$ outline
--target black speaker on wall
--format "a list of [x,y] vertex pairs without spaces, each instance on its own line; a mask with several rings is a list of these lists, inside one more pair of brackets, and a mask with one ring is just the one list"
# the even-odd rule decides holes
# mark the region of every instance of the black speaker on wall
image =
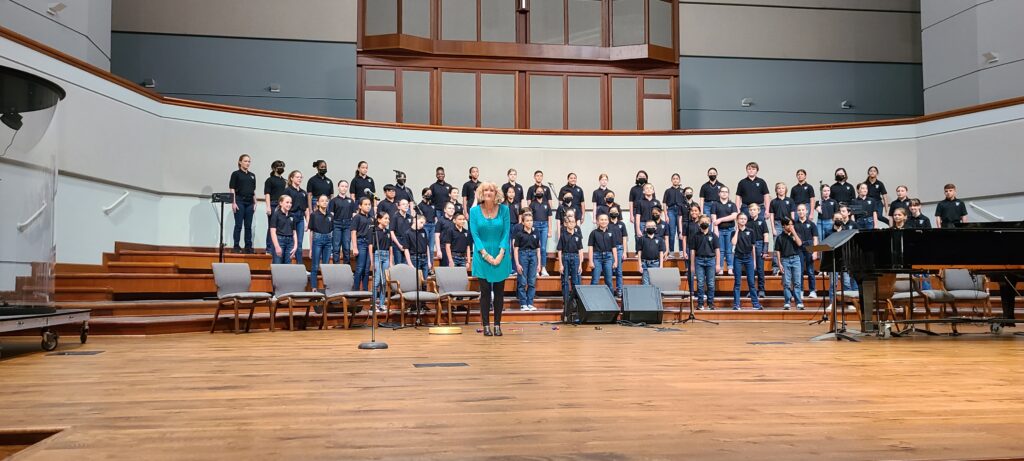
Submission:
[[607,286],[603,285],[579,285],[575,286],[574,298],[577,300],[576,304],[578,316],[580,323],[587,324],[591,324],[614,323],[619,313],[619,307],[612,292]]
[[633,286],[624,286],[623,297],[623,320],[635,323],[657,324],[661,324],[663,319],[663,308],[661,292],[657,287],[632,285]]

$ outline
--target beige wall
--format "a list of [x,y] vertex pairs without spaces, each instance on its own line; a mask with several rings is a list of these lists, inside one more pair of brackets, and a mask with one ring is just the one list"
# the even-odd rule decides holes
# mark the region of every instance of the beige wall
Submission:
[[[857,11],[849,10],[682,3],[680,7],[680,54],[686,56],[741,57],[756,58],[920,63],[920,14],[913,12]],[[832,4],[823,0],[794,1],[788,2],[773,1],[769,3]],[[894,2],[894,6],[908,7],[907,2]],[[747,1],[752,4],[768,2]]]
[[357,34],[357,0],[173,0],[113,0],[112,27],[114,31],[120,31],[285,39],[345,42],[355,42]]
[[[737,4],[761,6],[775,6],[809,8],[830,8],[848,10],[870,10],[893,11],[905,11],[916,12],[920,11],[920,0],[801,0],[726,0],[721,2],[711,1],[701,1],[696,3],[710,3]],[[690,3],[685,0],[681,0],[681,3]],[[932,2],[938,0],[926,0]]]

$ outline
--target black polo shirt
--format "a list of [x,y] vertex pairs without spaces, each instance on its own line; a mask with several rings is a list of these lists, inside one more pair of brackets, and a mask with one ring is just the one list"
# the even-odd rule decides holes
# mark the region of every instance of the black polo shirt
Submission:
[[573,211],[576,219],[579,222],[582,218],[582,210],[574,206],[566,207],[564,203],[563,203],[558,206],[555,214],[556,220],[560,223],[564,222],[564,219],[568,211]]
[[683,208],[686,203],[685,197],[683,193],[683,187],[681,186],[677,187],[673,186],[666,189],[663,194],[663,202],[666,208],[666,212],[670,210],[675,211],[677,215],[684,212]]
[[630,188],[628,199],[629,199],[629,203],[634,203],[638,200],[643,197],[643,185],[635,185]]
[[831,186],[831,193],[830,197],[838,203],[843,204],[843,203],[848,204],[856,197],[856,192],[853,185],[848,182],[841,183],[837,182]]
[[832,220],[835,213],[838,209],[838,203],[834,198],[825,199],[819,200],[818,205],[819,210],[818,216],[819,220]]
[[442,216],[437,219],[437,222],[435,228],[435,234],[440,236],[445,234],[449,228],[454,227],[454,223],[449,219],[443,216]]
[[932,227],[930,218],[922,214],[916,217],[908,215],[907,222],[907,227],[917,229],[931,229]]
[[352,219],[351,230],[355,231],[357,239],[362,238],[366,239],[370,238],[370,230],[374,225],[374,219],[369,216],[360,213],[356,213]]
[[941,228],[954,228],[956,223],[961,221],[961,217],[968,215],[964,202],[957,198],[952,200],[946,199],[939,202],[936,206],[935,216],[941,218]]
[[692,238],[691,243],[690,251],[698,257],[715,257],[716,251],[720,248],[719,243],[719,238],[710,232],[706,233],[701,232]]
[[897,199],[892,201],[889,207],[888,216],[892,216],[896,210],[901,208],[907,211],[908,219],[910,214],[909,211],[910,199],[901,200]]
[[670,232],[667,223],[663,221],[656,222],[656,236],[660,237],[662,240],[663,251],[667,251]]
[[312,200],[314,204],[321,195],[327,195],[330,199],[334,194],[334,189],[332,180],[327,177],[316,174],[308,179],[306,189],[312,196]]
[[317,233],[324,234],[331,234],[333,231],[333,225],[332,216],[328,213],[321,213],[318,209],[314,209],[310,214],[310,221],[308,224],[308,228]]
[[543,191],[543,200],[546,202],[550,202],[552,198],[552,194],[550,189],[548,186],[542,185],[539,186],[535,184],[529,187],[526,192],[526,198],[531,201],[535,201],[535,194],[538,189]]
[[[372,177],[367,176],[363,177],[358,175],[350,181],[350,191],[355,197],[357,199],[364,197],[368,197],[372,198],[376,191],[376,187]],[[369,193],[364,191],[369,188]]]
[[876,211],[877,205],[876,199],[868,197],[862,199],[858,197],[853,199],[850,203],[850,210],[857,219],[868,218]]
[[701,233],[698,223],[693,221],[687,221],[683,223],[682,236],[685,238],[687,249],[691,248],[693,245],[693,239]]
[[742,230],[738,230],[736,234],[736,244],[733,251],[738,255],[749,256],[753,251],[755,242],[757,241],[755,236],[756,232],[748,226]]
[[858,228],[854,220],[852,218],[851,220],[847,222],[842,225],[842,230],[851,230],[856,229]]
[[244,171],[237,169],[231,175],[229,181],[229,188],[234,190],[236,201],[248,202],[254,202],[255,198],[256,178],[255,174],[250,171]]
[[810,204],[811,199],[815,197],[815,191],[813,186],[805,182],[802,184],[795,184],[790,191],[790,196],[796,205],[803,204]]
[[775,245],[775,251],[779,252],[783,258],[794,256],[798,254],[799,247],[796,243],[795,239],[791,236],[789,234],[783,233],[776,238]]
[[564,227],[560,232],[560,236],[555,249],[562,252],[565,254],[577,253],[583,249],[582,237],[580,229],[577,227],[571,235]]
[[513,243],[516,248],[520,250],[537,250],[540,246],[540,237],[536,228],[532,229],[531,231],[527,232],[525,228],[523,228],[518,230],[513,239]]
[[394,214],[398,211],[398,207],[396,202],[390,201],[386,199],[384,200],[380,200],[377,204],[377,211],[379,212],[383,211],[390,216]]
[[284,214],[280,212],[273,212],[269,221],[269,227],[275,230],[277,235],[283,237],[292,237],[295,230],[294,219],[289,215]]
[[748,220],[747,227],[753,231],[755,235],[755,242],[765,242],[766,240],[765,235],[770,233],[768,225],[766,221],[763,217],[759,216],[759,218],[755,220],[753,219]]
[[289,186],[286,189],[286,194],[291,197],[292,201],[291,214],[304,214],[306,209],[308,208],[307,195],[306,191],[302,189],[296,189]]
[[513,185],[512,183],[504,183],[501,188],[503,196],[507,198],[507,193],[508,189],[513,188],[515,189],[515,199],[516,205],[520,204],[524,199],[524,190],[521,184],[517,183]]
[[736,193],[741,199],[742,204],[745,206],[754,203],[763,204],[764,200],[764,196],[769,194],[769,189],[765,180],[758,177],[752,179],[745,177],[738,182]]
[[614,191],[608,188],[596,188],[592,193],[592,202],[597,206],[606,205],[605,199],[607,194]]
[[719,193],[722,186],[720,182],[716,180],[714,183],[708,181],[701,186],[698,196],[704,200],[704,203],[710,203],[719,201]]
[[517,203],[516,204],[508,206],[510,218],[510,223],[515,224],[519,222],[519,216],[520,208]]
[[472,237],[468,228],[469,227],[460,230],[455,226],[451,226],[442,237],[442,244],[450,244],[452,253],[459,254],[463,254],[467,253],[467,249],[472,247]]
[[464,183],[461,190],[461,194],[465,199],[469,207],[472,207],[475,203],[475,198],[476,190],[480,183],[479,181],[468,180],[468,181]]
[[868,191],[867,195],[877,200],[881,200],[882,196],[887,194],[886,187],[882,181],[877,180],[873,183],[867,180]]
[[660,254],[663,250],[663,238],[657,235],[651,236],[647,235],[646,231],[639,241],[639,248],[640,258],[643,260],[656,260],[660,259]]
[[335,196],[328,204],[328,209],[333,218],[335,224],[345,225],[350,223],[354,214],[356,213],[356,206],[354,201],[348,197]]
[[422,229],[415,230],[410,228],[405,234],[404,241],[405,248],[410,252],[410,256],[417,255],[423,255],[427,253],[429,249],[429,245],[426,231]]
[[542,222],[546,223],[549,219],[551,212],[550,208],[546,200],[538,201],[536,199],[532,199],[529,204],[529,207],[532,213],[535,222]]
[[570,186],[568,183],[560,188],[557,198],[558,197],[560,203],[562,198],[567,194],[565,193],[570,193],[573,197],[573,201],[572,206],[578,209],[582,209],[582,205],[584,201],[584,191],[578,186]]
[[613,230],[616,234],[615,238],[618,245],[622,245],[623,239],[628,237],[628,227],[626,223],[621,220],[617,222],[610,222],[608,227]]
[[620,232],[613,229],[610,226],[604,230],[597,228],[591,231],[588,241],[588,247],[592,247],[594,251],[599,253],[610,252],[621,243],[621,236]]
[[436,181],[429,186],[429,189],[432,195],[431,200],[431,204],[437,212],[443,212],[443,208],[446,203],[450,201],[450,192],[453,186],[444,181]]
[[395,184],[395,202],[397,203],[404,199],[408,201],[411,205],[415,204],[414,196],[412,190],[404,185],[399,185]]
[[796,233],[800,238],[804,247],[809,251],[813,244],[813,240],[817,233],[817,226],[812,221],[808,220],[802,222],[798,221],[794,223],[794,228]]
[[269,195],[271,203],[278,203],[279,197],[285,193],[286,181],[282,176],[272,175],[265,180],[263,194]]
[[454,215],[455,214],[465,214],[463,205],[460,203],[454,202],[450,202],[452,203],[454,208],[453,217]]
[[635,201],[633,206],[634,216],[638,216],[642,225],[652,218],[653,210],[655,206],[663,208],[660,200],[652,196],[651,200],[644,197],[642,197]]
[[[712,202],[711,213],[715,218],[722,218],[738,212],[735,203],[731,201],[728,201],[724,203],[720,201]],[[728,221],[718,224],[718,230],[730,229],[735,227],[735,221]]]
[[368,241],[369,245],[373,247],[373,251],[386,251],[392,249],[392,242],[390,236],[390,231],[387,229],[382,229],[375,225],[372,229],[372,233],[373,237]]
[[403,247],[406,245],[405,236],[412,227],[413,220],[412,215],[407,213],[404,217],[400,213],[396,212],[391,217],[391,230],[396,238],[400,241]]
[[774,221],[780,221],[782,217],[788,217],[793,219],[795,215],[796,205],[793,199],[786,197],[781,199],[777,197],[772,199],[769,205],[769,213],[771,213]]
[[416,205],[417,213],[425,217],[425,223],[428,224],[435,223],[436,219],[436,214],[433,206],[428,203],[424,201]]

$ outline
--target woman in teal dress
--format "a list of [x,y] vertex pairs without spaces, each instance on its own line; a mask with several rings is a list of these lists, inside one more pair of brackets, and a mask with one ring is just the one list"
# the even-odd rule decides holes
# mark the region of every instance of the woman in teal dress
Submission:
[[479,185],[476,192],[478,204],[471,209],[469,215],[474,248],[479,257],[473,258],[472,275],[478,278],[481,292],[480,311],[485,336],[492,336],[490,325],[490,310],[494,309],[494,336],[503,336],[500,326],[504,300],[504,283],[510,272],[510,250],[509,246],[510,218],[509,211],[495,183],[484,182]]

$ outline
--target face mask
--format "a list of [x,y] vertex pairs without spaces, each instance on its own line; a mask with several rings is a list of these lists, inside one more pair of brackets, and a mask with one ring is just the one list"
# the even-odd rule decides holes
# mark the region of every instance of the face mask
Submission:
[[685,197],[685,199],[690,200],[692,199],[693,195],[694,194],[686,194]]
[[636,184],[639,185],[643,185],[647,183],[647,179],[642,177],[636,179]]
[[702,230],[706,230],[710,227],[709,223],[700,223],[700,225],[699,225]]
[[656,213],[654,214],[652,214],[652,219],[656,221],[660,218],[660,214]]
[[426,195],[424,195],[423,198],[425,201],[429,201],[432,197],[432,195],[428,194]]
[[611,204],[614,203],[614,198],[606,198],[605,201],[607,204]]
[[652,236],[656,233],[656,228],[651,227],[647,227],[646,230],[646,234]]
[[542,193],[537,193],[539,194],[535,194],[535,198],[539,199],[543,199],[544,198],[544,194]]
[[402,178],[403,179],[396,179],[396,183],[401,186],[404,186],[405,182],[406,184],[406,179]]
[[571,205],[573,200],[570,198],[565,198],[567,199],[563,199],[563,203],[567,205]]
[[844,175],[838,174],[836,175],[835,176],[835,180],[838,182],[840,182],[846,179],[846,178]]
[[278,175],[282,175],[283,174],[285,169],[282,167],[275,169],[275,173]]
[[322,176],[325,176],[328,170],[325,168],[320,168],[322,169],[318,169],[318,173]]
[[619,218],[620,214],[618,213],[611,213],[610,212],[609,217],[615,219]]
[[717,179],[717,175],[708,175],[709,180],[711,181],[715,181]]

